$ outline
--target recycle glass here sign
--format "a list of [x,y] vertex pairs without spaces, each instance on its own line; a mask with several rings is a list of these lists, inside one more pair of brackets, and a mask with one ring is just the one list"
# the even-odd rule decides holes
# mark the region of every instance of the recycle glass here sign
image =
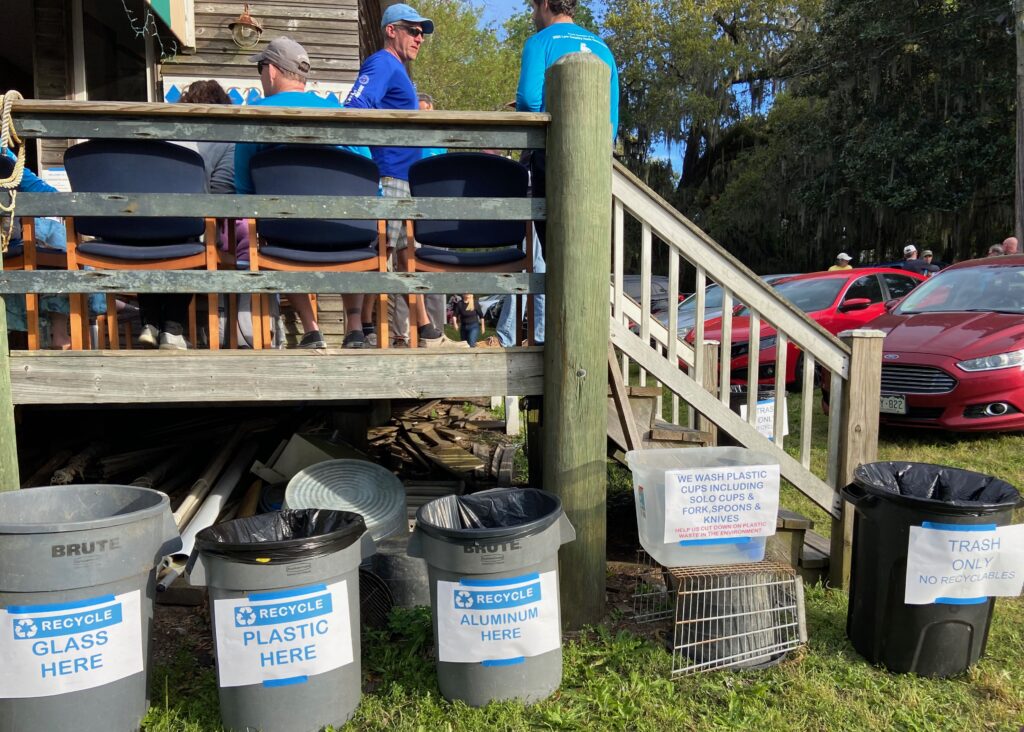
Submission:
[[688,541],[725,540],[733,538],[770,536],[775,533],[779,503],[780,465],[765,464],[680,469],[665,471],[665,520],[664,541],[669,544]]

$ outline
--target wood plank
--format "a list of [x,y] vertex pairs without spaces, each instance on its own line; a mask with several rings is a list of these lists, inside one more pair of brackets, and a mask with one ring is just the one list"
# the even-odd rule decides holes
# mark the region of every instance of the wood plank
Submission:
[[[180,74],[184,72],[178,67],[191,65],[196,66],[216,66],[229,65],[247,69],[251,75],[254,66],[248,61],[248,55],[228,51],[219,53],[212,49],[205,49],[203,53],[177,56],[178,61],[175,65],[175,73]],[[356,72],[360,65],[358,58],[348,57],[328,57],[321,51],[316,57],[316,73],[310,79],[317,79],[330,72]]]
[[[851,347],[850,378],[841,399],[830,402],[832,409],[840,409],[842,414],[838,454],[833,457],[838,464],[837,487],[852,483],[856,466],[876,461],[878,453],[879,411],[881,384],[881,368],[884,333],[878,330],[859,329],[842,332],[839,337]],[[834,587],[848,587],[852,559],[854,511],[852,504],[842,501],[842,515],[833,521],[831,539],[830,584]]]
[[[618,367],[613,346],[609,341],[607,355],[609,386],[611,394],[611,400],[609,404],[611,415],[609,421],[610,433],[614,440],[627,450],[636,450],[642,448],[642,439],[637,427],[629,399],[626,393]],[[619,429],[610,429],[614,427]]]
[[282,272],[266,271],[145,270],[123,271],[105,270],[73,271],[47,270],[28,271],[0,270],[0,294],[37,293],[63,294],[100,292],[173,293],[177,292],[280,293],[295,292],[373,294],[475,292],[479,294],[524,294],[545,292],[546,275],[542,273],[472,273]]
[[286,196],[227,194],[129,193],[48,193],[26,193],[18,195],[16,212],[18,216],[104,216],[127,217],[198,216],[224,218],[247,218],[255,216],[268,219],[321,218],[371,220],[378,219],[449,220],[538,220],[546,218],[546,207],[543,198],[503,198],[437,197],[401,198],[330,196]]
[[294,351],[190,351],[12,352],[10,372],[14,404],[200,404],[234,402],[344,401],[354,399],[473,397],[495,394],[538,395],[543,389],[543,351],[541,347],[500,349],[430,349]]
[[[268,4],[262,2],[252,8],[252,15],[262,21],[269,18],[294,18],[330,20],[335,19],[358,20],[358,8],[350,6],[344,7],[321,6],[308,3],[282,3]],[[240,11],[238,3],[205,3],[197,2],[195,8],[197,14],[215,14],[227,17],[237,17]]]
[[647,440],[709,445],[713,443],[709,433],[679,425],[657,420],[654,427],[647,434]]
[[[309,50],[308,44],[314,44],[313,47],[327,46],[352,47],[358,55],[358,24],[353,21],[318,20],[312,23],[294,19],[286,21],[278,21],[265,25],[264,34],[273,37],[277,35],[289,35],[302,43]],[[196,48],[203,48],[212,43],[233,43],[231,31],[225,23],[212,24],[208,15],[203,18],[197,17],[196,30],[197,45],[201,40],[202,45]],[[310,59],[315,71],[315,62]]]

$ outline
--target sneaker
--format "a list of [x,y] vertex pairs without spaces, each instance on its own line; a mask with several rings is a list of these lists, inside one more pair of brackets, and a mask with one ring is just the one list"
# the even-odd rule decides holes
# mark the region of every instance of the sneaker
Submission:
[[436,340],[444,337],[444,333],[439,329],[430,323],[419,326],[418,331],[419,340]]
[[156,326],[150,325],[144,325],[141,332],[136,341],[138,345],[148,348],[157,348],[159,344],[159,340],[160,331]]
[[418,345],[421,348],[454,347],[462,347],[469,348],[468,343],[461,341],[454,341],[450,339],[442,333],[438,338],[431,338],[429,339],[420,337]]
[[366,347],[376,348],[378,345],[378,338],[376,332],[369,333],[364,333],[364,339]]
[[183,335],[171,333],[165,331],[160,333],[159,340],[159,350],[188,350],[188,345]]
[[364,334],[360,331],[351,331],[344,338],[342,347],[346,349],[360,349],[364,347],[365,339]]
[[315,330],[305,334],[299,343],[297,348],[304,349],[326,349],[326,344],[319,330]]
[[410,345],[408,339],[401,337],[397,337],[392,342],[392,348],[408,348]]

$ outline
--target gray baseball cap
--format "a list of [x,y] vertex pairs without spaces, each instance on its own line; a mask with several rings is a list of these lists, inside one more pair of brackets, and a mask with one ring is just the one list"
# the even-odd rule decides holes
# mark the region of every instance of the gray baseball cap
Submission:
[[267,62],[285,71],[300,74],[310,74],[310,60],[308,54],[301,44],[283,35],[273,40],[259,53],[250,56],[248,60],[253,63]]

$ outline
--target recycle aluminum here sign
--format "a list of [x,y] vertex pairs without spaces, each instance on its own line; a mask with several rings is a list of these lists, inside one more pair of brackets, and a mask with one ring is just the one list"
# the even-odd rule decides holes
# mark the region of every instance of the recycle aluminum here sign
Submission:
[[909,604],[979,604],[994,596],[1019,596],[1024,586],[1024,524],[1000,527],[994,524],[970,525],[923,522],[922,526],[910,526],[904,603]]
[[684,469],[665,471],[665,519],[664,542],[670,544],[678,542],[768,536],[775,534],[779,501],[780,469],[778,465],[766,464]]

